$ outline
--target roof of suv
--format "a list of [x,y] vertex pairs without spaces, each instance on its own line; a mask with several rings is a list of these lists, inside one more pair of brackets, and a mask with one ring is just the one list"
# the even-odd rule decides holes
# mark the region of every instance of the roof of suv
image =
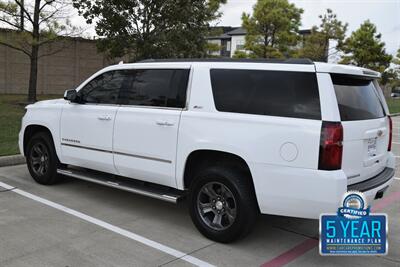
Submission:
[[278,59],[245,59],[223,58],[201,58],[199,59],[151,59],[143,60],[136,63],[157,63],[174,62],[172,63],[181,62],[219,62],[230,63],[228,62],[237,63],[269,63],[292,64],[306,64],[310,65],[314,63],[310,59],[304,58],[300,58]]
[[276,64],[282,65],[283,64],[289,64],[293,67],[289,69],[297,68],[293,65],[305,66],[308,70],[313,64],[316,72],[325,73],[332,73],[345,74],[378,78],[381,76],[379,72],[360,67],[348,65],[337,64],[318,62],[314,62],[309,59],[296,58],[286,59],[242,59],[220,58],[204,58],[202,59],[150,59],[141,61],[134,63],[120,64],[107,67],[106,69],[121,69],[125,67],[133,67],[139,64],[150,65],[154,66],[156,64],[164,65],[170,63],[175,66],[179,65],[179,67],[188,67],[194,63],[207,64],[217,63],[218,64],[224,63],[224,65],[231,63],[235,64],[242,63]]

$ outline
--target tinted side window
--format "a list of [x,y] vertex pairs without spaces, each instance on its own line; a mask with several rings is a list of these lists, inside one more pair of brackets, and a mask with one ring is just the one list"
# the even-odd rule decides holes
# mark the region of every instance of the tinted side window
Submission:
[[79,95],[83,101],[83,102],[88,103],[114,104],[118,103],[118,98],[121,86],[122,86],[127,75],[126,71],[111,71],[102,74],[98,76],[91,81],[86,85],[79,91]]
[[364,79],[357,77],[347,75],[331,74],[331,76],[334,86],[339,108],[340,115],[342,121],[363,120],[374,119],[384,117],[385,113],[380,101],[376,90],[381,90],[376,88],[372,80]]
[[211,77],[212,87],[216,109],[220,111],[252,114],[265,115],[311,119],[321,119],[321,113],[318,87],[315,73],[279,71],[249,70],[214,69],[211,72]]
[[164,107],[175,107],[182,108],[185,106],[187,85],[189,73],[189,70],[158,69],[149,69],[145,70],[141,69],[139,70],[135,70],[135,77],[132,84],[128,87],[124,86],[124,90],[121,96],[121,103],[129,105],[155,106]]

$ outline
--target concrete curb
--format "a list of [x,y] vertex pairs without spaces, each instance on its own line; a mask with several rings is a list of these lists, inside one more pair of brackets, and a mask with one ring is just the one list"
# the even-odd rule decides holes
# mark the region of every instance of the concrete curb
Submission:
[[16,165],[24,164],[26,161],[24,156],[20,154],[19,155],[5,156],[0,157],[0,167],[2,167]]

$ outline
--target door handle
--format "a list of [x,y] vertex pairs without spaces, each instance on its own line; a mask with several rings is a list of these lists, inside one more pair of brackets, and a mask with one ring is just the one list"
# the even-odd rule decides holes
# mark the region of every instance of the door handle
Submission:
[[98,120],[105,121],[110,121],[111,119],[111,117],[106,115],[102,116],[100,116],[99,115]]
[[157,121],[156,124],[160,126],[173,126],[174,124],[175,123],[171,123],[166,121]]

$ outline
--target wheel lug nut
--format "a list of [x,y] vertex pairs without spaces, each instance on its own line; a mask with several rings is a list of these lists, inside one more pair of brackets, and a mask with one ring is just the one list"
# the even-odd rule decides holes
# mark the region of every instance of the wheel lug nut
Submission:
[[216,207],[214,206],[211,208],[216,209]]
[[218,214],[220,214],[220,211],[218,211]]
[[215,203],[216,201],[217,200],[213,199],[212,202]]

